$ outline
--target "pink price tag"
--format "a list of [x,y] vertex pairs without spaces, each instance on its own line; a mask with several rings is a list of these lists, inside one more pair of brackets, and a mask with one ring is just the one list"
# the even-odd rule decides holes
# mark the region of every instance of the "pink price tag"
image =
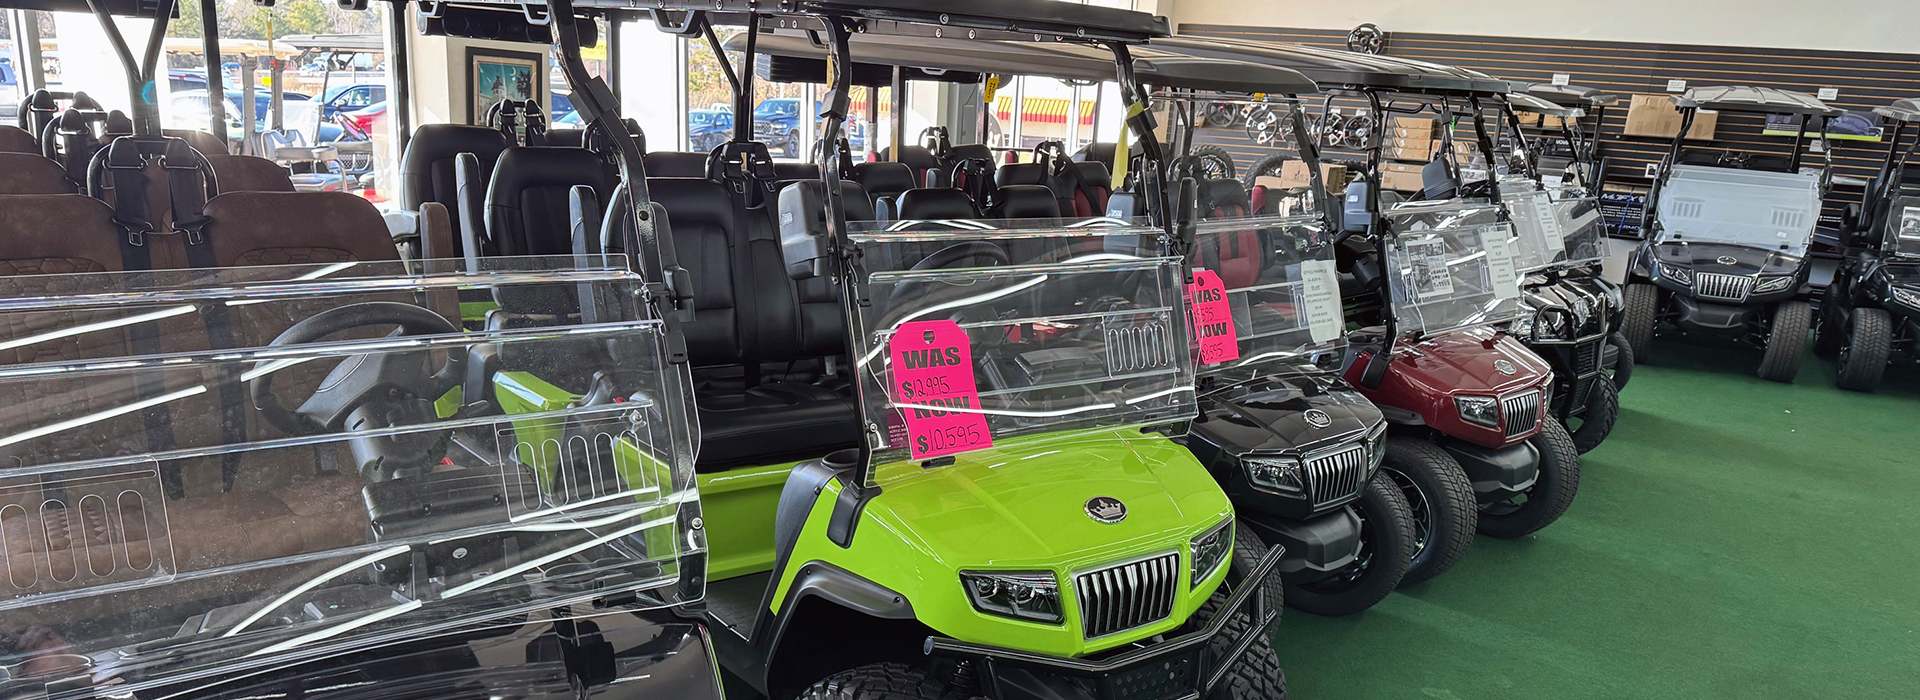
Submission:
[[1234,320],[1224,284],[1216,272],[1208,269],[1196,269],[1193,273],[1194,281],[1188,285],[1187,294],[1192,325],[1199,349],[1199,363],[1214,364],[1235,360],[1240,357]]
[[911,322],[902,324],[892,336],[889,347],[892,364],[893,398],[904,421],[905,437],[913,461],[991,447],[992,441],[986,415],[977,412],[942,409],[980,409],[968,335],[953,320]]

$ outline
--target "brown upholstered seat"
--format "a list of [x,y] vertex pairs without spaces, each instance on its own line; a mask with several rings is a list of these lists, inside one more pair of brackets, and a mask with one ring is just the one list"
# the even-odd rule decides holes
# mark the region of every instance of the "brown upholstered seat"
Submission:
[[0,195],[37,195],[73,193],[73,189],[65,178],[65,170],[57,162],[34,153],[0,152]]
[[0,125],[0,153],[28,153],[39,154],[41,150],[36,137],[25,130],[13,125]]
[[224,192],[207,203],[205,213],[211,221],[207,229],[208,239],[214,244],[218,266],[268,265],[396,260],[400,257],[378,209],[366,200],[350,194],[335,192]]
[[196,150],[207,156],[225,155],[229,152],[227,144],[220,138],[204,131],[177,129],[164,129],[163,134],[168,137],[179,138],[185,141]]
[[206,156],[215,176],[219,192],[292,192],[296,191],[286,168],[270,160],[254,156],[214,154]]

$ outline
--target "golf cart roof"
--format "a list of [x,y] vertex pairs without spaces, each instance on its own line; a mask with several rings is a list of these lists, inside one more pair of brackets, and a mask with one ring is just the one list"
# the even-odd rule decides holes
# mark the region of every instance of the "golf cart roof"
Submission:
[[1886,106],[1874,108],[1873,112],[1878,115],[1901,122],[1920,122],[1920,98],[1909,98],[1896,101]]
[[1321,88],[1378,89],[1404,92],[1486,96],[1503,95],[1511,91],[1512,83],[1477,71],[1421,61],[1294,44],[1281,44],[1218,38],[1171,37],[1150,42],[1153,48],[1191,56],[1253,62],[1295,70],[1316,82]]
[[[1153,37],[1170,36],[1171,30],[1167,19],[1147,13],[1054,0],[972,0],[962,3],[933,0],[795,0],[773,4],[759,0],[655,0],[641,5],[628,0],[574,0],[576,9],[645,10],[672,13],[701,12],[715,24],[743,24],[747,15],[787,17],[804,20],[796,26],[810,29],[818,27],[817,16],[834,16],[862,20],[862,33],[938,36],[955,29],[965,29],[976,38],[1019,38],[1023,35],[1068,36],[1082,39],[1141,43]],[[526,6],[544,10],[543,2],[488,0],[462,0],[459,4]]]
[[[1072,80],[1101,81],[1114,79],[1115,63],[1111,53],[1094,47],[1064,42],[1015,42],[870,35],[856,35],[851,42],[856,78],[872,69],[899,66],[916,68],[929,79],[942,79],[952,75],[943,71],[1037,75]],[[1157,86],[1222,92],[1299,94],[1316,92],[1315,83],[1297,71],[1239,61],[1191,57],[1156,51],[1151,46],[1132,51],[1136,75],[1141,82]],[[770,56],[821,62],[817,74],[824,77],[825,48],[800,35],[764,34],[756,40],[756,51]],[[726,42],[727,50],[743,50],[745,35],[737,35]]]
[[1522,92],[1515,92],[1506,94],[1506,100],[1509,106],[1517,112],[1533,113],[1565,118],[1577,118],[1585,116],[1585,111],[1578,107],[1566,106]]
[[1612,106],[1618,103],[1620,98],[1618,94],[1605,92],[1597,88],[1574,85],[1556,85],[1548,83],[1525,84],[1524,93],[1566,107],[1599,107]]
[[[57,12],[70,12],[86,14],[92,11],[87,0],[0,0],[0,8]],[[152,17],[152,5],[136,0],[102,0],[101,4],[110,15]]]
[[1838,116],[1842,110],[1831,107],[1809,94],[1764,87],[1746,86],[1710,86],[1690,89],[1675,102],[1678,107],[1721,111],[1755,113],[1781,113],[1817,116]]

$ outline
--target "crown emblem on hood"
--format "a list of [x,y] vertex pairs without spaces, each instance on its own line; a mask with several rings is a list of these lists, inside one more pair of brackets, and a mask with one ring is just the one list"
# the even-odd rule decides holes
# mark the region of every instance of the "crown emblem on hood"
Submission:
[[1097,496],[1085,502],[1085,510],[1089,517],[1098,522],[1110,524],[1121,522],[1127,515],[1127,509],[1124,503],[1116,498],[1108,496]]

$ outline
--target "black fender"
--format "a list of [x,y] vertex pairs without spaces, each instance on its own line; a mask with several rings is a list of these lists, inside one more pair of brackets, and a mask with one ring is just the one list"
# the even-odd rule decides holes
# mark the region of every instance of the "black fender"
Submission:
[[[814,559],[798,565],[798,571],[761,644],[757,644],[766,662],[763,692],[770,697],[791,697],[827,673],[876,662],[922,660],[921,645],[934,631],[919,621],[907,597],[840,567]],[[823,643],[823,633],[831,632],[831,643]]]

